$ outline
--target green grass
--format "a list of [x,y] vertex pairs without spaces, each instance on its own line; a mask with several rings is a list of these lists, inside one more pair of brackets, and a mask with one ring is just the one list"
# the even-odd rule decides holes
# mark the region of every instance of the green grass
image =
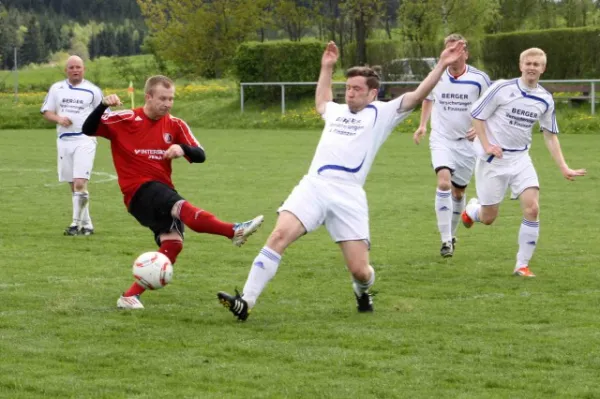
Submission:
[[[101,87],[126,87],[131,79],[143,82],[147,75],[157,73],[157,66],[153,56],[149,55],[137,55],[124,57],[102,57],[86,62],[86,78]],[[33,64],[18,70],[18,77],[19,91],[24,92],[30,91],[47,90],[52,83],[65,78],[65,63],[60,63],[53,65],[37,65]],[[0,92],[14,92],[15,78],[14,72],[0,69]]]
[[[375,314],[357,314],[348,274],[339,251],[323,229],[304,237],[285,253],[281,267],[246,323],[239,323],[216,302],[215,291],[242,287],[252,261],[275,224],[275,210],[307,169],[320,133],[316,130],[194,130],[209,155],[205,165],[175,164],[174,181],[185,198],[227,220],[245,220],[261,212],[267,216],[264,227],[240,250],[221,237],[188,233],[170,287],[143,295],[145,310],[137,312],[118,311],[114,306],[119,295],[131,282],[131,263],[139,253],[155,248],[151,234],[126,213],[117,184],[97,174],[91,184],[91,213],[98,234],[90,237],[64,237],[61,230],[70,222],[71,202],[67,187],[56,185],[55,135],[52,130],[1,130],[0,257],[0,398],[367,398],[600,398],[600,349],[598,214],[600,137],[593,135],[562,135],[563,150],[573,167],[588,167],[589,176],[572,183],[564,181],[537,135],[531,152],[541,180],[541,238],[530,268],[539,276],[529,280],[511,277],[521,216],[517,201],[505,201],[496,224],[459,230],[459,243],[454,259],[441,259],[433,207],[435,187],[427,146],[414,147],[409,134],[393,135],[381,150],[366,186],[370,207],[372,242],[371,259],[377,272]],[[106,140],[99,143],[95,172],[114,173]]]

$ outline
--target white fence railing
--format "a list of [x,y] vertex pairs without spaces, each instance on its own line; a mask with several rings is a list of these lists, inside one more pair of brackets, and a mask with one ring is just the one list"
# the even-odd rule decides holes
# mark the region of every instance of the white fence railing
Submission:
[[[589,95],[568,97],[558,97],[557,100],[570,100],[575,98],[579,100],[589,101],[591,114],[595,114],[595,108],[596,96],[595,91],[596,83],[600,83],[600,79],[573,79],[571,80],[542,80],[539,82],[543,85],[546,83],[553,84],[578,85],[587,84],[590,86]],[[240,106],[241,112],[244,112],[244,104],[245,100],[244,93],[244,88],[250,86],[280,86],[281,90],[281,113],[285,115],[286,107],[285,92],[287,86],[316,86],[317,82],[242,82],[240,85]],[[401,85],[417,85],[421,83],[417,81],[396,81],[392,82],[381,82],[381,84],[386,86]],[[333,82],[333,85],[345,85],[345,82]]]

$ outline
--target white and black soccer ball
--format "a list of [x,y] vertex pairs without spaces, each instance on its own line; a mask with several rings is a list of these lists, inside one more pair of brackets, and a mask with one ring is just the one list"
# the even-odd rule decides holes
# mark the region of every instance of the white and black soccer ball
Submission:
[[168,284],[172,280],[173,272],[173,267],[171,262],[166,255],[159,252],[147,252],[142,254],[134,261],[133,268],[133,276],[141,286],[147,289],[154,290],[162,288]]

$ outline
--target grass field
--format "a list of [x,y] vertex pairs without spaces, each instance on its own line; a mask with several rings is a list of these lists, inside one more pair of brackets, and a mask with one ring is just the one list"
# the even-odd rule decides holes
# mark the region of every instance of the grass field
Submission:
[[125,212],[106,141],[100,140],[91,190],[91,213],[97,233],[90,237],[63,237],[62,230],[70,222],[71,200],[66,186],[56,183],[54,130],[0,130],[2,161],[0,165],[0,398],[577,398],[600,398],[600,306],[598,227],[600,184],[598,179],[600,135],[563,135],[561,145],[572,167],[587,167],[589,176],[572,183],[563,179],[537,135],[531,152],[541,180],[541,237],[531,267],[538,277],[528,280],[511,277],[521,216],[517,201],[506,201],[494,226],[459,230],[457,253],[451,260],[441,259],[433,206],[435,190],[427,146],[414,147],[409,134],[393,135],[382,149],[366,185],[370,206],[373,264],[377,272],[375,314],[357,314],[348,275],[339,252],[324,229],[304,237],[285,253],[281,267],[246,323],[239,323],[216,302],[216,291],[242,287],[251,263],[275,223],[277,207],[307,170],[319,136],[319,130],[194,130],[207,151],[209,161],[201,166],[176,161],[174,180],[180,192],[190,201],[229,221],[246,220],[260,213],[267,215],[264,227],[240,250],[221,237],[188,233],[170,287],[143,295],[146,310],[134,312],[116,310],[117,297],[132,281],[130,264],[139,253],[155,248],[151,234]]

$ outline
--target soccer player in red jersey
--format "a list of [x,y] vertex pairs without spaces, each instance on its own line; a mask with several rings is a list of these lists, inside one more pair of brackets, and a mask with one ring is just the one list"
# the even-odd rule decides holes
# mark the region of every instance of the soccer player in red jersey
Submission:
[[[260,215],[251,220],[240,223],[225,223],[207,211],[196,207],[184,199],[174,188],[171,178],[171,160],[184,156],[190,163],[202,163],[206,160],[205,152],[184,121],[169,114],[174,102],[175,87],[174,82],[166,76],[157,75],[149,78],[145,85],[145,103],[143,107],[104,114],[106,108],[121,105],[119,97],[114,94],[106,96],[84,122],[82,132],[89,136],[100,136],[110,140],[113,160],[126,207],[139,223],[153,231],[160,252],[166,255],[173,264],[183,247],[184,225],[197,232],[221,235],[230,238],[235,246],[240,246],[260,227],[264,218]],[[117,301],[117,308],[134,309],[143,309],[139,296],[146,290],[135,282]]]

